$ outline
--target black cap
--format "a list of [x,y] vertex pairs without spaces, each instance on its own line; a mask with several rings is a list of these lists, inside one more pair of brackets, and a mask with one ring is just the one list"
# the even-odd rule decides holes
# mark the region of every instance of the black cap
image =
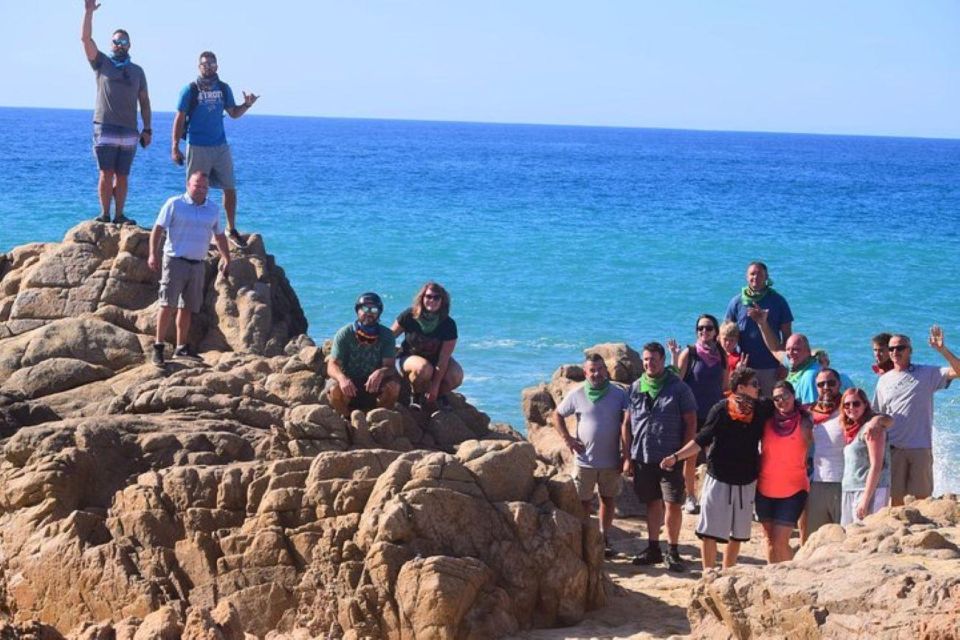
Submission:
[[378,308],[378,313],[382,314],[384,306],[382,300],[378,294],[374,292],[365,292],[358,297],[355,304],[355,312],[362,306],[372,306]]

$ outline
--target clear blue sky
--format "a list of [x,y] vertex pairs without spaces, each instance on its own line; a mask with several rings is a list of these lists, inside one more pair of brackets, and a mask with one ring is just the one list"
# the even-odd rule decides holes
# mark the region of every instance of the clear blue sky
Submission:
[[[769,0],[635,1],[447,0],[385,1],[236,0],[232,2],[105,0],[95,15],[94,38],[105,50],[112,28],[125,27],[132,35],[134,60],[145,67],[155,110],[172,111],[178,90],[195,76],[197,53],[208,48],[219,54],[222,77],[236,89],[251,89],[263,95],[253,113],[346,117],[575,124],[681,128],[960,137],[960,2],[954,0],[777,2]],[[0,1],[0,27],[5,63],[0,105],[92,108],[94,85],[79,39],[83,0]]]

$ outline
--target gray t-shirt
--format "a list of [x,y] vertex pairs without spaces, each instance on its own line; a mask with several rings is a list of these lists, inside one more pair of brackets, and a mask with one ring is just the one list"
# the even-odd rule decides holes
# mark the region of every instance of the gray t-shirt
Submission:
[[647,394],[641,392],[639,379],[631,385],[629,395],[632,434],[631,455],[632,459],[642,463],[660,463],[663,458],[675,452],[684,444],[685,428],[683,414],[697,411],[697,405],[691,389],[673,373],[668,373],[671,378],[657,396],[656,400],[651,400]]
[[111,59],[102,52],[98,52],[97,57],[90,63],[96,75],[97,91],[94,119],[96,123],[118,126],[135,131],[138,130],[137,110],[140,91],[147,92],[147,83],[143,69],[132,62],[121,67],[115,66]]
[[814,451],[813,456],[813,482],[821,482],[838,483],[842,481],[844,472],[844,450],[845,442],[843,428],[840,424],[839,412],[834,414],[831,418],[819,424],[815,424],[813,428]]
[[623,413],[629,406],[627,392],[611,382],[608,392],[595,405],[587,397],[583,385],[579,386],[565,397],[557,408],[557,413],[564,417],[576,414],[577,424],[576,437],[585,445],[585,453],[576,455],[577,464],[584,468],[603,469],[618,468],[620,464],[620,427],[623,417]]
[[891,416],[894,420],[893,426],[889,429],[889,442],[891,446],[898,448],[932,449],[933,405],[933,395],[935,391],[947,388],[951,382],[947,376],[951,368],[922,365],[912,365],[905,371],[891,370],[883,374],[878,380],[874,397],[873,406],[876,411]]

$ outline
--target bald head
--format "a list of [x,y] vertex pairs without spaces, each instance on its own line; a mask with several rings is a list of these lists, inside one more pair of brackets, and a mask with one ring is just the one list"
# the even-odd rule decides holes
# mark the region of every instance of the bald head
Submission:
[[790,361],[791,365],[796,366],[801,364],[811,356],[811,351],[809,341],[804,334],[797,333],[792,335],[786,340],[785,349],[787,356]]

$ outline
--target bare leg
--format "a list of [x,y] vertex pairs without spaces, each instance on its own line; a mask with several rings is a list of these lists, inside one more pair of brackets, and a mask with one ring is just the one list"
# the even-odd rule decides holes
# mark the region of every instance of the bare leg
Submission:
[[599,515],[603,532],[606,534],[611,530],[613,519],[615,512],[616,499],[613,497],[602,497],[601,495],[600,502]]
[[462,367],[452,357],[448,363],[447,369],[440,385],[440,393],[445,394],[457,388],[462,384],[464,375]]
[[181,308],[177,310],[176,323],[176,332],[177,346],[186,345],[187,343],[192,316],[191,312],[185,308]]
[[736,540],[730,539],[727,544],[727,546],[723,555],[723,568],[726,569],[734,566],[737,562],[741,546],[741,542]]
[[808,517],[808,511],[806,507],[805,507],[801,514],[798,524],[800,532],[800,536],[801,544],[805,544],[805,543],[809,536]]
[[157,327],[155,341],[158,343],[163,343],[174,314],[174,308],[161,306],[158,312],[157,321]]
[[768,564],[772,564],[776,562],[775,535],[775,526],[772,521],[761,523],[764,533],[766,545],[765,544],[766,557]]
[[114,180],[115,172],[101,170],[99,173],[98,186],[98,194],[102,215],[109,216],[111,208],[111,202],[113,197],[114,187]]
[[433,375],[433,366],[425,359],[419,356],[408,356],[403,363],[403,370],[410,384],[411,388],[414,393],[424,393],[428,390],[430,381]]
[[332,408],[349,420],[350,416],[349,400],[343,393],[338,383],[328,390],[328,400]]
[[117,174],[115,176],[115,185],[113,188],[113,193],[115,209],[115,217],[119,217],[123,215],[124,211],[125,203],[128,191],[128,176]]
[[791,560],[793,556],[793,550],[790,544],[790,537],[792,533],[792,527],[784,525],[773,524],[773,542],[775,558],[775,562],[783,562]]
[[697,499],[696,482],[696,455],[684,461],[684,478],[687,495]]
[[377,406],[384,408],[391,409],[395,406],[400,390],[400,384],[395,379],[385,383],[384,384],[377,398]]
[[678,544],[680,531],[682,523],[682,519],[683,513],[681,504],[666,502],[666,514],[667,534],[669,543],[673,545]]
[[646,517],[648,532],[648,539],[652,542],[659,542],[660,530],[663,523],[664,511],[664,502],[661,500],[647,502],[647,513]]
[[717,547],[717,543],[714,539],[704,538],[701,540],[702,560],[702,565],[704,570],[710,569],[716,567]]
[[237,194],[236,189],[223,189],[223,203],[226,215],[228,231],[235,228],[235,222],[237,203]]

